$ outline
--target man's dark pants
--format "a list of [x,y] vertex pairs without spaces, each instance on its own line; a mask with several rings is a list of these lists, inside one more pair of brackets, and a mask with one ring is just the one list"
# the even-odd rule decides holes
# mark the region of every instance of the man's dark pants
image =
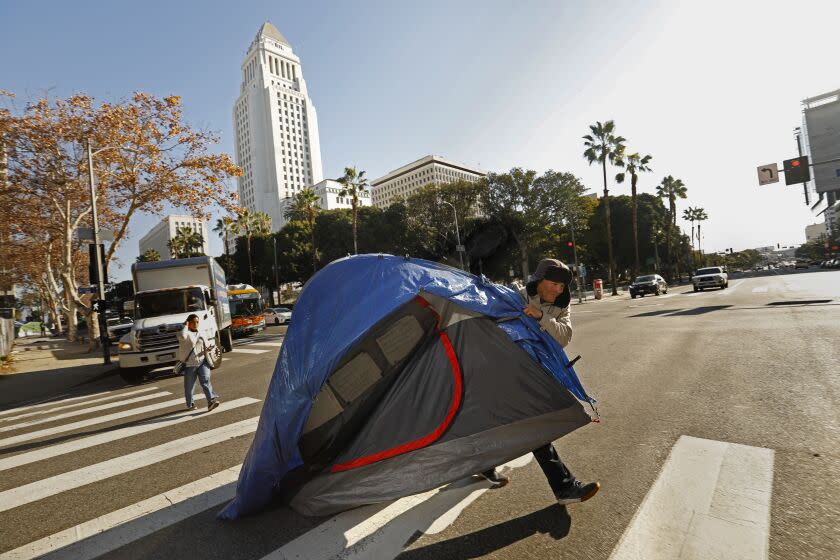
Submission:
[[551,488],[555,495],[558,496],[574,482],[575,478],[559,457],[555,449],[551,443],[547,444],[532,451],[534,455],[544,473]]

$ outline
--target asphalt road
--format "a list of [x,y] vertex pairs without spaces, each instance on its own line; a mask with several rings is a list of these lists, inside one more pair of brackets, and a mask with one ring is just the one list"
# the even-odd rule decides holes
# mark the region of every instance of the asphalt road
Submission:
[[[216,412],[179,416],[182,396],[181,378],[155,379],[139,387],[127,387],[116,377],[103,378],[40,408],[0,412],[0,559],[33,557],[62,542],[58,557],[84,558],[106,551],[106,558],[373,558],[617,558],[635,535],[656,542],[656,534],[643,537],[655,503],[662,512],[702,497],[699,489],[711,474],[699,457],[692,472],[674,478],[680,442],[727,442],[733,449],[757,451],[767,462],[720,468],[711,481],[726,491],[716,496],[729,506],[762,493],[749,482],[724,484],[727,477],[751,481],[768,472],[769,522],[763,544],[742,555],[743,537],[718,528],[710,540],[735,544],[714,558],[840,558],[840,454],[837,450],[840,422],[840,271],[812,271],[731,279],[729,289],[696,294],[682,286],[665,295],[632,300],[627,296],[573,306],[574,338],[566,352],[582,357],[576,368],[588,392],[597,398],[600,420],[556,442],[561,455],[580,480],[600,480],[603,490],[587,503],[557,507],[538,465],[527,456],[505,468],[512,482],[500,490],[487,490],[487,484],[470,479],[424,495],[350,511],[330,519],[304,518],[282,507],[229,524],[213,518],[232,487],[232,482],[251,441],[285,327],[271,327],[264,333],[241,341],[212,377],[223,404]],[[670,477],[681,481],[662,502],[656,499]],[[684,550],[670,557],[693,557]]]

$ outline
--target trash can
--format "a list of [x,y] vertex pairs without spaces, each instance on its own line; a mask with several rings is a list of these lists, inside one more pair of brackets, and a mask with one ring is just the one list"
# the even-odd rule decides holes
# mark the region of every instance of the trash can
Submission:
[[602,299],[603,293],[603,279],[593,279],[593,285],[594,297],[598,300]]

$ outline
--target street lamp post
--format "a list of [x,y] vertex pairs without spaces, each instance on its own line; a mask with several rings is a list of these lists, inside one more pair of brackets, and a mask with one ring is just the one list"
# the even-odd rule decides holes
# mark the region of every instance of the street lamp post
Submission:
[[[99,250],[100,238],[96,200],[96,189],[93,162],[93,157],[106,150],[113,149],[122,149],[136,153],[135,149],[118,146],[107,146],[92,152],[91,140],[87,139],[87,150],[92,220],[94,243],[95,265],[97,273],[97,294],[100,307],[104,305],[105,297],[105,290],[103,274],[104,264]],[[100,341],[103,347],[103,365],[111,364],[110,346],[108,338],[104,308],[97,312],[100,332]]]
[[569,224],[571,232],[573,252],[573,254],[575,269],[577,271],[576,280],[578,295],[578,302],[582,304],[581,282],[580,278],[581,274],[577,256],[575,234],[574,224],[572,220],[569,220]]
[[456,244],[457,242],[456,250],[459,256],[460,267],[463,271],[464,268],[463,253],[463,246],[461,245],[458,222],[457,217],[457,212],[455,207],[452,203],[445,201],[440,201],[443,203],[452,207],[454,216],[455,229],[456,233]]

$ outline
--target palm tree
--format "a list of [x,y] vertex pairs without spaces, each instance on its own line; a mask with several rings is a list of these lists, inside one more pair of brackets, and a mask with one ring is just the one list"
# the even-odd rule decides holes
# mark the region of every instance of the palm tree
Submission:
[[137,258],[137,262],[156,262],[161,260],[161,256],[156,249],[152,248],[148,249],[142,254]]
[[695,218],[695,209],[690,206],[683,210],[682,219],[691,222],[691,238],[692,260],[692,267],[697,268],[695,264],[694,245],[694,236],[695,228],[694,224]]
[[[646,155],[642,157],[639,153],[635,153],[628,156],[625,165],[626,173],[630,174],[631,178],[632,223],[634,240],[635,263],[634,276],[640,275],[640,264],[638,244],[637,205],[637,182],[639,173],[652,171],[649,165],[652,155]],[[625,171],[616,175],[616,183],[623,183],[625,176]]]
[[687,189],[682,181],[669,175],[662,180],[661,184],[656,187],[657,195],[661,198],[667,198],[669,203],[669,214],[667,240],[668,242],[668,256],[671,266],[669,269],[669,280],[673,278],[670,272],[670,268],[675,267],[677,279],[679,276],[679,262],[673,258],[672,242],[673,238],[673,232],[676,227],[676,199],[680,198],[684,199],[687,198]]
[[239,233],[236,219],[230,216],[225,216],[216,220],[216,225],[213,229],[223,240],[225,247],[224,255],[228,255],[229,241],[229,237],[232,235],[236,235]]
[[176,236],[168,242],[168,246],[174,258],[188,258],[195,255],[200,255],[204,241],[203,237],[200,233],[192,231],[191,227],[182,227],[177,230]]
[[251,240],[256,223],[255,222],[255,214],[246,208],[239,212],[236,219],[236,230],[244,235],[246,239],[246,249],[250,284],[253,285],[253,270],[251,254]]
[[342,197],[351,196],[352,228],[354,254],[358,254],[357,239],[357,218],[360,195],[366,192],[368,183],[365,177],[365,171],[357,171],[355,167],[346,167],[344,176],[338,179],[338,180],[344,187],[338,196]]
[[608,160],[611,165],[619,167],[624,167],[623,157],[625,149],[624,138],[613,134],[615,128],[614,121],[610,120],[604,123],[598,122],[594,125],[590,125],[591,134],[583,136],[585,140],[584,144],[586,148],[583,154],[590,164],[598,162],[602,165],[604,189],[604,207],[608,246],[609,272],[613,295],[617,295],[612,240],[606,165]]
[[701,223],[709,218],[706,212],[703,208],[698,207],[694,209],[694,220],[698,222],[697,225],[697,236],[698,250],[702,257],[701,234]]
[[290,219],[294,217],[302,217],[309,223],[311,236],[312,252],[313,274],[317,269],[317,254],[315,236],[315,222],[317,214],[320,209],[320,198],[311,188],[307,187],[295,195],[293,202],[286,210],[286,217]]

